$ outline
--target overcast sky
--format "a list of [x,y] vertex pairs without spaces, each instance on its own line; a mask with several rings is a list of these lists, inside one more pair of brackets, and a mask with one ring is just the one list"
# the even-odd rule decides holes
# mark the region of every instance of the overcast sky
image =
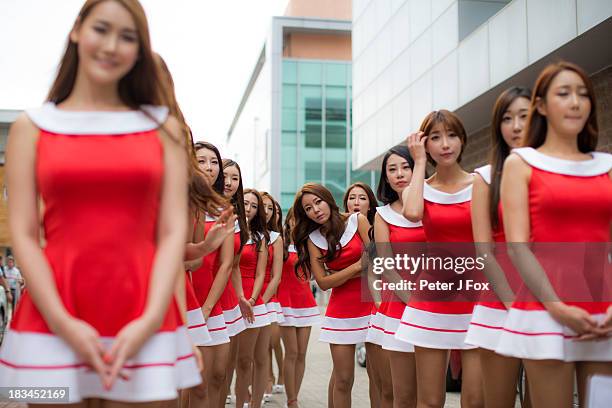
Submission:
[[[149,20],[153,46],[166,60],[175,80],[179,102],[198,140],[209,140],[223,146],[226,134],[270,27],[271,16],[283,14],[288,0],[141,0]],[[21,109],[38,105],[43,102],[52,81],[71,26],[84,0],[0,0],[0,109]]]

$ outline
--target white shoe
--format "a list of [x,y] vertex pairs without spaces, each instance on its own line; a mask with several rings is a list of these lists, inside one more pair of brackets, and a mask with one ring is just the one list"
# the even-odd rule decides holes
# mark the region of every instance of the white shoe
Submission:
[[284,393],[285,391],[285,386],[281,384],[274,384],[272,390],[273,394],[277,394]]
[[272,394],[264,394],[263,397],[262,403],[263,401],[263,403],[267,403],[267,402],[271,401],[272,397]]
[[249,403],[244,403],[243,406],[243,408],[249,408]]

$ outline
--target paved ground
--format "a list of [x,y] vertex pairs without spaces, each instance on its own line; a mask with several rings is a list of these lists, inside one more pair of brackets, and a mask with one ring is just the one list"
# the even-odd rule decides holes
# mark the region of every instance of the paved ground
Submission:
[[[329,378],[332,369],[331,356],[328,344],[319,342],[318,339],[319,332],[318,328],[313,328],[307,356],[306,370],[302,388],[299,397],[299,401],[300,407],[307,408],[323,408],[327,407],[327,390]],[[355,376],[355,381],[352,396],[352,408],[370,408],[368,392],[368,378],[365,368],[356,365]],[[445,408],[460,408],[460,403],[458,393],[447,393]],[[265,405],[265,407],[274,408],[280,408],[284,406],[286,400],[284,395],[274,395],[272,401]]]

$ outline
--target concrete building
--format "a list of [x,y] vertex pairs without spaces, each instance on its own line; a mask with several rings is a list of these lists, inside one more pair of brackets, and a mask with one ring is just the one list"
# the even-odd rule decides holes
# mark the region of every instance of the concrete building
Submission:
[[417,130],[424,116],[431,111],[444,108],[454,111],[462,118],[468,133],[468,143],[462,163],[468,171],[485,162],[488,154],[490,117],[494,101],[503,90],[513,85],[532,86],[540,70],[550,62],[563,59],[577,63],[591,75],[595,85],[600,129],[600,150],[612,151],[612,49],[612,1],[605,0],[353,0],[353,164],[355,169],[378,169],[382,155],[389,147],[402,142],[411,131]]
[[270,31],[249,80],[227,135],[228,150],[223,154],[236,160],[241,166],[245,186],[266,190],[279,199],[284,210],[291,206],[296,192],[303,183],[310,181],[322,183],[330,189],[339,204],[346,187],[357,179],[374,185],[375,175],[372,171],[351,171],[351,109],[352,81],[351,52],[351,0],[291,0],[284,17],[273,17]]

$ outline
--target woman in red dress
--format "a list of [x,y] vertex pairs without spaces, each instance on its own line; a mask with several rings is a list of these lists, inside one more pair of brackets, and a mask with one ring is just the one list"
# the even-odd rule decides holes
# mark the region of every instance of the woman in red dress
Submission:
[[352,386],[354,377],[355,345],[366,340],[372,304],[366,291],[362,294],[360,277],[362,266],[361,256],[365,245],[369,244],[368,232],[371,226],[362,214],[341,214],[330,191],[318,184],[307,183],[297,192],[293,207],[296,221],[293,237],[298,253],[296,271],[301,270],[308,278],[312,273],[322,291],[333,287],[321,329],[320,341],[329,343],[333,361],[331,400],[335,408],[350,407]]
[[[283,263],[284,249],[282,226],[280,219],[280,208],[274,198],[268,192],[262,192],[262,198],[266,215],[266,227],[270,235],[270,241],[268,244],[268,258],[262,296],[271,320],[270,332],[269,359],[269,379],[264,396],[264,400],[269,400],[274,391],[281,392],[284,381],[282,367],[283,353],[280,341],[280,329],[278,323],[283,322],[284,318],[281,306],[276,295],[281,279]],[[279,374],[277,383],[276,384],[273,371],[272,358],[276,354],[276,360],[279,367]]]
[[321,322],[320,312],[310,288],[308,279],[298,278],[295,269],[297,258],[297,253],[292,240],[292,231],[295,225],[292,208],[287,213],[284,226],[285,260],[283,266],[283,272],[278,291],[278,298],[282,308],[285,320],[280,325],[282,339],[285,350],[285,354],[283,362],[284,380],[287,398],[287,407],[294,408],[298,407],[298,396],[305,370],[307,348],[312,326]]
[[[69,402],[85,406],[92,400],[113,401],[113,407],[139,403],[155,406],[175,406],[178,389],[194,386],[201,381],[191,345],[173,294],[182,260],[187,229],[187,171],[183,131],[178,120],[163,106],[161,80],[151,51],[145,12],[137,1],[86,1],[72,30],[46,105],[27,111],[11,127],[7,149],[10,225],[15,252],[29,286],[19,305],[0,351],[0,384],[4,387],[70,387]],[[38,198],[45,203],[43,225],[46,242],[44,250],[39,246]]]
[[231,396],[231,383],[236,364],[238,349],[238,334],[247,328],[245,321],[252,321],[253,317],[252,308],[243,292],[239,264],[242,250],[249,238],[249,233],[244,204],[243,186],[240,165],[231,159],[223,159],[224,193],[225,197],[229,199],[237,215],[233,233],[234,237],[234,257],[231,278],[221,298],[224,319],[230,335],[230,359],[227,369],[227,374],[225,387],[226,391],[226,402],[230,403],[236,401]]
[[[378,197],[386,206],[378,207],[374,223],[374,231],[378,256],[394,257],[394,250],[398,253],[409,253],[413,248],[402,243],[416,243],[425,241],[425,233],[421,222],[410,222],[400,213],[403,207],[402,193],[410,184],[414,162],[406,146],[398,146],[389,150],[384,156],[381,168],[381,176],[378,186]],[[388,361],[387,375],[392,388],[392,402],[394,407],[416,407],[416,366],[413,344],[398,340],[395,336],[406,305],[393,291],[383,291],[383,299],[377,315],[377,328],[373,323],[371,328],[380,334],[380,343]]]
[[[225,384],[230,356],[229,332],[225,322],[222,306],[222,296],[228,284],[231,273],[234,256],[234,237],[231,233],[217,250],[203,257],[201,266],[191,272],[194,289],[207,323],[212,341],[201,348],[205,364],[205,384],[208,391],[204,398],[206,404],[211,407],[225,401]],[[212,144],[205,142],[196,142],[195,150],[200,169],[209,185],[219,194],[223,194],[223,175],[221,169],[222,162],[218,149]],[[201,242],[218,221],[216,217],[209,213],[197,213],[193,225],[193,242]]]
[[[535,407],[571,407],[573,402],[574,377],[577,379],[580,405],[584,405],[589,377],[597,374],[612,375],[612,304],[608,292],[601,297],[586,297],[602,286],[602,273],[608,272],[612,221],[612,154],[595,152],[598,134],[594,88],[589,78],[579,66],[560,61],[545,68],[536,81],[527,122],[525,147],[514,150],[505,161],[501,183],[504,229],[510,257],[524,281],[508,314],[496,350],[500,354],[523,359],[529,380],[531,400]],[[533,252],[526,245],[520,243],[533,243]]]
[[[389,362],[382,350],[382,334],[384,333],[376,328],[381,327],[376,324],[381,300],[378,293],[374,293],[374,302],[372,306],[370,321],[370,325],[366,339],[365,345],[368,364],[366,365],[369,381],[369,394],[371,406],[378,407],[385,407],[392,405],[392,392],[391,379],[389,375]],[[373,226],[376,212],[377,204],[376,198],[370,186],[362,182],[356,182],[349,186],[346,191],[343,198],[344,209],[348,214],[357,213],[361,213],[367,218],[370,225]],[[373,228],[371,228],[369,234],[371,239],[373,239]]]
[[[244,205],[249,227],[249,239],[243,248],[239,264],[244,295],[248,300],[253,309],[253,321],[246,321],[247,329],[238,335],[238,356],[236,370],[236,406],[241,407],[245,403],[251,403],[250,407],[260,408],[269,374],[268,370],[270,331],[270,313],[262,299],[263,288],[268,258],[268,246],[269,236],[266,226],[266,217],[261,195],[258,191],[248,188],[244,192]],[[252,392],[249,399],[248,388],[252,381]]]
[[[467,139],[463,125],[456,115],[446,110],[431,112],[423,121],[419,131],[408,136],[408,147],[415,163],[410,186],[402,192],[403,214],[410,222],[422,222],[427,242],[434,243],[468,243],[473,241],[470,213],[473,177],[460,166],[461,155]],[[474,304],[470,301],[460,301],[463,292],[444,292],[445,300],[439,299],[432,301],[411,295],[395,337],[415,345],[417,384],[417,405],[443,407],[445,399],[445,383],[450,349],[461,349],[462,385],[461,397],[462,407],[482,406],[482,381],[478,354],[474,347],[464,342]],[[453,271],[448,271],[446,276],[422,274],[417,282],[426,277],[429,281],[455,276]],[[430,178],[425,179],[425,169],[428,159],[436,170]]]
[[498,98],[494,107],[491,125],[492,133],[492,163],[476,169],[472,199],[472,221],[474,240],[479,250],[479,255],[486,259],[485,267],[490,281],[499,294],[489,298],[480,300],[474,309],[467,336],[465,342],[480,347],[480,357],[483,374],[485,407],[506,407],[511,406],[515,403],[518,374],[521,363],[520,359],[501,356],[495,352],[507,314],[507,306],[511,305],[519,280],[513,278],[517,275],[503,252],[495,254],[492,243],[505,243],[501,213],[500,192],[500,184],[503,164],[512,149],[521,146],[524,140],[524,129],[528,113],[531,94],[529,89],[522,87],[513,87],[503,92]]

